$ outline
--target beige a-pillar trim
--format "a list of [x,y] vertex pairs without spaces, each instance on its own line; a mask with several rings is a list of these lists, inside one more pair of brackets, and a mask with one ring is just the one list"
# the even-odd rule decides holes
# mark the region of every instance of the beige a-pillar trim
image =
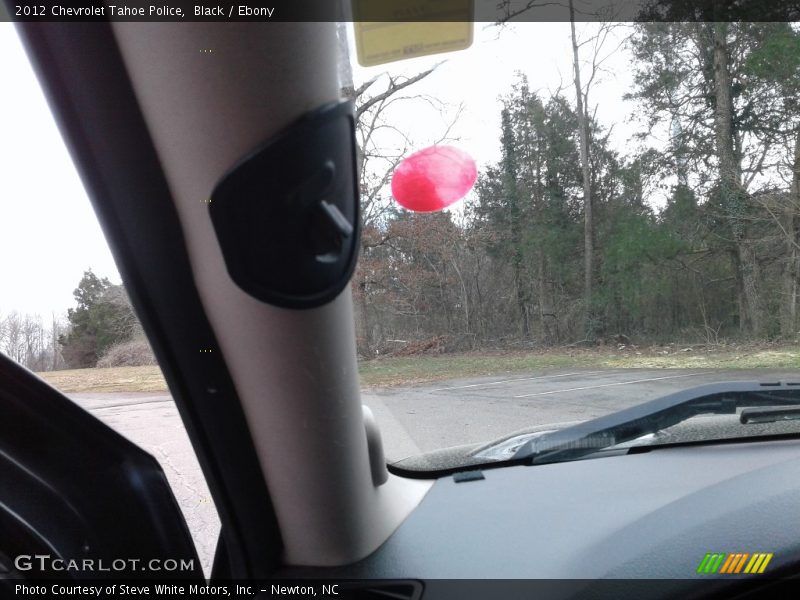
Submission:
[[209,218],[207,201],[216,182],[234,163],[302,114],[338,97],[335,23],[114,23],[114,32],[177,206],[198,290],[243,404],[282,533],[287,563],[298,565],[341,565],[360,559],[378,548],[420,501],[432,483],[390,476],[381,486],[373,482],[359,391],[350,288],[329,304],[313,310],[288,310],[261,303],[240,290],[229,277]]

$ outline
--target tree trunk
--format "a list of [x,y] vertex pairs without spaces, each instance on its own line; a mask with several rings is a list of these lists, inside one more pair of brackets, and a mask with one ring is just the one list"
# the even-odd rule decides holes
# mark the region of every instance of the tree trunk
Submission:
[[525,292],[523,288],[522,265],[522,253],[518,250],[514,252],[513,262],[517,304],[522,322],[522,333],[524,338],[527,339],[530,337],[530,323]]
[[738,319],[738,326],[740,334],[746,334],[748,329],[747,308],[744,293],[744,284],[742,276],[741,260],[736,247],[731,247],[728,253],[731,261],[732,268],[734,275],[735,296]]
[[473,277],[475,293],[474,314],[477,314],[476,332],[480,337],[482,341],[486,339],[487,335],[486,314],[485,316],[484,307],[483,296],[480,283],[480,267],[476,265],[476,268]]
[[551,338],[545,320],[545,305],[547,301],[545,293],[545,279],[544,254],[540,251],[537,257],[537,277],[536,277],[538,316],[540,336],[549,342]]
[[358,297],[356,316],[356,329],[359,334],[357,336],[359,350],[365,357],[372,357],[372,345],[371,325],[369,319],[368,310],[367,285],[364,280],[357,282],[358,290],[357,299]]
[[588,337],[593,337],[592,310],[593,294],[594,250],[594,231],[589,154],[589,142],[588,121],[584,104],[582,91],[578,48],[575,27],[575,17],[573,1],[569,1],[571,33],[573,54],[574,82],[576,90],[577,115],[580,139],[580,152],[583,186],[585,227],[584,228],[584,287],[585,321]]
[[458,266],[455,258],[451,258],[452,265],[457,275],[460,285],[464,316],[464,333],[468,336],[470,336],[472,332],[471,325],[471,317],[469,307],[469,298],[465,282],[461,271]]
[[741,184],[741,166],[734,149],[733,126],[733,107],[731,93],[732,84],[728,61],[728,48],[726,36],[728,23],[713,23],[714,86],[716,99],[715,116],[716,149],[719,162],[720,193],[730,221],[736,251],[739,272],[736,280],[740,287],[739,294],[742,300],[743,313],[740,317],[740,324],[744,325],[746,331],[756,337],[764,335],[764,324],[759,294],[758,267],[754,244],[747,239],[746,226],[747,196]]
[[797,248],[800,243],[800,221],[797,214],[800,209],[800,131],[798,131],[795,141],[792,184],[791,191],[784,213],[784,228],[786,236],[786,260],[783,272],[783,291],[781,311],[781,334],[785,337],[793,337],[797,331],[797,310],[798,282],[800,278],[800,253]]
[[741,272],[741,283],[744,302],[743,302],[746,313],[746,322],[749,332],[757,339],[764,336],[764,326],[763,313],[760,306],[759,287],[759,270],[754,243],[744,239],[737,242],[737,250]]

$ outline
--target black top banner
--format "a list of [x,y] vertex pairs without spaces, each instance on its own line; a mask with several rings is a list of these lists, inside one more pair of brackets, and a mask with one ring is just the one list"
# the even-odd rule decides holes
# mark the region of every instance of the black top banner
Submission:
[[438,0],[284,0],[220,2],[146,1],[125,0],[105,2],[96,0],[42,1],[0,0],[0,21],[40,22],[101,21],[180,22],[184,21],[225,22],[269,22],[370,21],[387,22],[410,21],[541,22],[562,22],[570,20],[571,6],[574,20],[581,22],[680,21],[731,22],[800,21],[800,0],[571,0]]

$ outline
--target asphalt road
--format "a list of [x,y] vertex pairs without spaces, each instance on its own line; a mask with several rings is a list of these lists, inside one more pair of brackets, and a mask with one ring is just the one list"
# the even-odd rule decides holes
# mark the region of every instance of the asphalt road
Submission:
[[[734,371],[670,369],[551,369],[533,373],[457,380],[409,387],[366,391],[361,398],[372,410],[382,431],[387,459],[393,461],[426,451],[467,443],[488,441],[528,426],[589,419],[640,403],[687,387],[724,380],[800,381],[800,370],[740,370]],[[138,393],[70,394],[70,397],[100,419],[155,456],[163,468],[189,525],[204,569],[209,573],[219,529],[219,521],[210,495],[173,401],[168,394]]]
[[362,399],[373,411],[382,430],[387,459],[392,461],[423,452],[461,444],[489,441],[524,427],[590,419],[641,403],[685,388],[726,380],[800,380],[800,370],[755,369],[751,370],[671,369],[552,369],[535,373],[457,380],[424,385],[365,392]]

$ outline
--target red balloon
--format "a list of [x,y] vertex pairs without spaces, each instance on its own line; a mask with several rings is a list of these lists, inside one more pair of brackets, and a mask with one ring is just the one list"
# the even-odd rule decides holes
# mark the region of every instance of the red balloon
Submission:
[[392,195],[401,206],[416,212],[432,212],[442,210],[465,196],[475,183],[477,176],[476,162],[462,150],[449,146],[431,146],[406,157],[396,168],[391,181]]

